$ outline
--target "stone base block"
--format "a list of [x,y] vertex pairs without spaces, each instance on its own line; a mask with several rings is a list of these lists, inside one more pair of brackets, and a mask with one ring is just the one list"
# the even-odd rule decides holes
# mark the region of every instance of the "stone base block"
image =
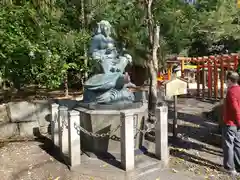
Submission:
[[33,122],[25,122],[19,123],[19,126],[20,136],[25,137],[32,137],[36,135],[40,132],[39,127],[39,125],[37,121]]
[[3,105],[0,105],[0,124],[4,123],[2,124],[4,124],[8,122],[9,122],[9,118],[7,112],[7,108],[5,104],[1,104]]
[[0,124],[0,138],[3,139],[11,138],[11,137],[19,135],[19,131],[18,126],[16,123],[7,123],[3,124]]
[[40,125],[39,130],[41,134],[41,135],[48,134],[50,134],[51,130],[50,127],[51,129],[50,125],[50,124],[46,126],[41,126]]
[[50,105],[48,100],[37,100],[39,101],[35,101],[36,113],[38,121],[40,127],[44,127],[49,125],[50,123],[51,118]]
[[8,111],[11,122],[22,122],[35,121],[37,120],[36,109],[35,104],[30,102],[23,101],[21,102],[14,102],[8,103]]
[[[120,124],[120,111],[116,110],[91,110],[83,107],[79,107],[74,109],[80,112],[81,126],[89,132],[97,133],[102,134],[112,131],[117,128]],[[90,152],[97,154],[120,154],[121,146],[120,140],[121,136],[119,127],[116,131],[112,132],[110,136],[102,137],[95,137],[81,131],[81,141],[82,147],[85,151]],[[143,122],[145,118],[146,120],[147,114],[147,104],[144,103],[142,107],[138,108],[132,110],[135,116],[134,125],[138,128],[142,128]],[[136,129],[134,129],[136,137],[135,138],[135,149],[138,149],[141,142],[140,133],[137,133]]]

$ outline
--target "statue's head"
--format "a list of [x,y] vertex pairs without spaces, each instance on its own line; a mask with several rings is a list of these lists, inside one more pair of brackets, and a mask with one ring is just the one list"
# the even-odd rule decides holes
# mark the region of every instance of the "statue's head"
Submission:
[[96,24],[98,25],[97,32],[98,34],[102,34],[106,36],[110,36],[111,34],[112,27],[110,23],[109,22],[105,20],[102,20]]

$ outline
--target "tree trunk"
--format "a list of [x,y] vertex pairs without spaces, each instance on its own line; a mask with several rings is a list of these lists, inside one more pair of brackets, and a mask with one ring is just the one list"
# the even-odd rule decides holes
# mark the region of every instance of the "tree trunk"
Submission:
[[152,6],[153,0],[146,0],[147,8],[147,16],[148,28],[149,34],[150,46],[154,45],[153,44],[153,21],[152,10]]
[[148,105],[149,111],[149,117],[151,120],[151,116],[155,116],[155,111],[157,103],[158,98],[157,95],[157,88],[158,90],[157,82],[158,64],[158,60],[157,53],[159,46],[159,41],[160,27],[158,26],[156,26],[154,30],[153,38],[153,42],[152,57],[150,57],[149,62],[150,81],[149,94],[149,107]]
[[68,82],[68,74],[67,72],[64,78],[64,93],[65,97],[68,97],[69,95]]
[[158,26],[157,25],[154,29],[154,21],[152,13],[152,8],[153,0],[145,0],[146,7],[147,11],[147,21],[149,36],[149,48],[148,48],[151,53],[151,54],[148,58],[148,64],[150,75],[149,97],[148,105],[149,117],[150,121],[155,115],[155,113],[157,102],[157,82],[158,64],[158,60],[157,53],[159,46],[159,39],[160,27]]
[[[81,17],[82,23],[81,21],[82,25],[82,29],[85,30],[86,28],[86,22],[85,7],[86,7],[85,4],[85,0],[81,0]],[[87,68],[88,63],[87,54],[87,47],[86,43],[82,46],[84,46],[84,63]],[[84,74],[84,79],[86,80],[88,76],[88,74],[86,71]]]

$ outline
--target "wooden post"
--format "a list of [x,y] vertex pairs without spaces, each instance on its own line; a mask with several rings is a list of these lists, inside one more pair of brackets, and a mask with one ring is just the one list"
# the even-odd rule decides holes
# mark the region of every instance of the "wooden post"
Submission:
[[201,57],[199,58],[202,63],[202,73],[200,73],[202,76],[201,81],[202,79],[202,99],[206,98],[205,97],[205,62],[204,58]]
[[227,57],[227,71],[230,71],[231,67],[231,62],[230,61],[231,59],[228,55]]
[[184,78],[184,72],[185,60],[183,58],[181,61],[181,78]]
[[168,80],[172,79],[171,78],[171,67],[169,63],[167,74],[168,74]]
[[225,74],[224,69],[224,57],[221,57],[220,61],[221,65],[220,63],[221,68],[220,81],[221,81],[220,94],[222,100],[224,97],[224,72]]
[[212,96],[212,68],[211,61],[208,57],[208,98],[211,98]]
[[214,58],[214,98],[217,99],[218,97],[218,70],[217,63],[217,59]]
[[169,64],[168,73],[168,80],[171,80],[172,75],[172,71],[173,65],[172,63]]
[[175,95],[174,98],[174,112],[173,127],[173,136],[176,137],[177,137],[177,129],[178,125],[177,121],[178,117],[177,106],[177,95]]
[[234,60],[234,70],[236,71],[237,70],[238,62],[238,56],[236,55],[233,56]]
[[197,70],[196,74],[197,78],[197,96],[200,97],[200,64],[198,58],[197,60]]

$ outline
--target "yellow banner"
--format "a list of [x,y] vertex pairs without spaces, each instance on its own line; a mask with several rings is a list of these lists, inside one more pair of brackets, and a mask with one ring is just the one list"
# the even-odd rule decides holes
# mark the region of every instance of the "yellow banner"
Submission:
[[240,8],[240,0],[237,0],[237,7]]
[[195,65],[184,65],[184,69],[196,69],[198,67]]

